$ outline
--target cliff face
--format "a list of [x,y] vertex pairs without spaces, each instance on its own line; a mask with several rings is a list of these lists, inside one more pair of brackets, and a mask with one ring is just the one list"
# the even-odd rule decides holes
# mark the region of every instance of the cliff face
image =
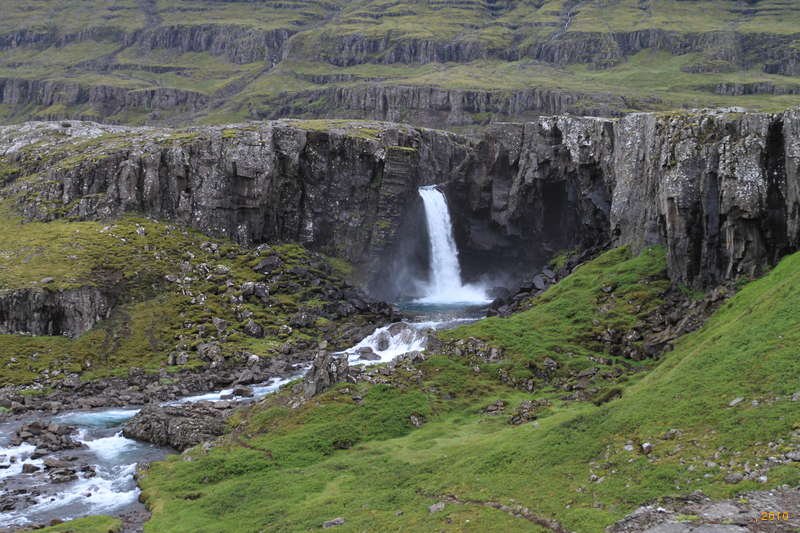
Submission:
[[[497,125],[475,140],[444,132],[382,123],[276,121],[235,127],[186,130],[111,129],[83,123],[60,129],[57,124],[10,127],[0,130],[3,162],[18,169],[8,176],[38,175],[41,179],[11,180],[4,190],[29,220],[47,220],[64,215],[84,219],[112,217],[126,211],[137,211],[187,224],[211,234],[228,236],[245,243],[298,241],[355,263],[369,280],[396,277],[399,258],[410,255],[408,240],[424,241],[416,189],[423,184],[443,183],[450,199],[466,274],[473,275],[491,268],[529,273],[557,251],[610,243],[638,248],[659,243],[667,246],[670,276],[675,282],[698,286],[758,272],[800,245],[800,113],[792,111],[776,114],[633,114],[617,121],[590,118],[544,117],[530,123]],[[104,136],[83,146],[77,158],[70,147],[88,136]]]
[[[479,118],[492,116],[506,118],[573,113],[589,115],[608,116],[616,115],[619,108],[624,107],[626,101],[621,97],[609,94],[586,94],[557,90],[536,88],[514,91],[492,91],[449,89],[413,86],[388,86],[379,84],[331,88],[278,97],[270,101],[269,110],[258,112],[260,118],[269,119],[307,114],[315,105],[327,110],[329,115],[351,116],[356,115],[378,120],[411,122],[432,127],[480,122]],[[654,98],[650,103],[658,102]]]
[[209,97],[198,92],[169,88],[139,89],[129,89],[104,85],[86,86],[75,83],[60,81],[30,80],[7,78],[0,78],[0,103],[11,106],[18,106],[31,104],[50,107],[59,104],[69,106],[91,105],[105,116],[132,109],[172,109],[181,108],[193,111],[201,109],[209,103]]
[[92,286],[66,290],[26,289],[0,292],[0,334],[12,334],[21,332],[36,335],[60,335],[75,337],[87,331],[99,321],[107,317],[113,306],[113,298]]
[[[139,212],[183,223],[213,235],[225,236],[246,244],[283,241],[300,242],[332,255],[343,257],[373,273],[384,249],[396,239],[408,202],[415,200],[417,186],[447,181],[449,173],[465,155],[466,140],[456,135],[389,124],[363,123],[325,130],[308,129],[300,123],[279,121],[236,128],[215,128],[190,130],[174,135],[163,130],[114,129],[97,125],[75,124],[67,128],[52,123],[47,131],[28,126],[28,136],[21,140],[10,126],[0,133],[10,143],[34,143],[46,136],[64,134],[58,157],[73,156],[56,162],[42,158],[29,164],[24,173],[38,173],[46,179],[12,184],[5,193],[18,197],[18,207],[29,220],[49,220],[62,216],[89,219],[114,217],[124,212]],[[114,143],[99,141],[82,153],[72,153],[72,143],[90,136],[115,135]],[[28,161],[29,152],[19,147],[4,156],[8,162]]]
[[497,128],[478,143],[470,168],[451,185],[454,196],[465,208],[468,249],[481,249],[508,236],[518,243],[519,257],[533,263],[556,250],[598,244],[607,240],[616,245],[631,244],[637,251],[650,244],[666,244],[670,277],[676,282],[700,287],[744,275],[754,275],[800,245],[800,175],[798,165],[800,116],[796,110],[777,114],[681,114],[673,115],[633,114],[614,122],[600,119],[544,118],[532,123]]
[[633,244],[637,248],[650,243],[662,242],[668,244],[668,261],[672,280],[699,286],[725,278],[755,274],[800,245],[800,176],[798,169],[800,150],[800,116],[796,110],[776,115],[758,114],[730,116],[692,116],[659,118],[639,113],[622,119],[615,128],[619,146],[614,155],[615,183],[611,214],[611,230],[617,242]]
[[[390,5],[372,0],[315,2],[187,2],[183,7],[153,0],[141,0],[122,7],[98,0],[63,0],[56,16],[40,2],[20,0],[4,11],[0,23],[0,75],[6,88],[0,120],[7,123],[25,118],[75,119],[88,118],[115,123],[155,124],[220,123],[241,119],[345,117],[409,122],[430,126],[445,124],[473,125],[506,120],[523,121],[542,115],[566,113],[610,117],[634,110],[681,109],[704,105],[748,105],[777,110],[790,103],[783,95],[796,93],[800,71],[800,52],[797,48],[800,8],[793,2],[750,2],[744,8],[736,3],[705,0],[640,6],[634,18],[628,3],[569,0],[556,5],[546,2],[395,2]],[[732,85],[731,72],[750,83]],[[739,95],[764,94],[764,98],[744,101]]]

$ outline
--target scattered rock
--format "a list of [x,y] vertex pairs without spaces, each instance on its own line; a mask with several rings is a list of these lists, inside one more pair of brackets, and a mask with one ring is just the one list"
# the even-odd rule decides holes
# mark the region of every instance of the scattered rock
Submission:
[[662,440],[673,440],[677,438],[680,434],[680,431],[676,429],[670,429],[662,436]]
[[331,520],[327,521],[323,523],[323,528],[329,528],[337,526],[342,525],[345,523],[345,519],[342,517],[338,517]]
[[438,502],[428,507],[428,509],[431,514],[443,511],[445,507],[445,503],[443,502]]
[[264,328],[253,320],[254,319],[249,319],[245,325],[243,329],[246,334],[252,337],[260,338],[264,337]]
[[235,385],[232,390],[232,395],[242,397],[253,397],[254,393],[253,388],[243,385]]
[[737,484],[742,481],[745,477],[741,474],[737,473],[731,473],[725,477],[725,482],[729,484]]

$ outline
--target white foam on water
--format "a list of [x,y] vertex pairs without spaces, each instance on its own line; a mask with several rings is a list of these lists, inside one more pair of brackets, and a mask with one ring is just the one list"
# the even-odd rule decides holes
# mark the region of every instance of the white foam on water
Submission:
[[283,386],[292,381],[303,376],[308,366],[304,367],[302,372],[283,378],[273,378],[271,381],[264,385],[256,385],[252,387],[254,394],[253,398],[260,398],[275,392]]
[[[80,426],[76,438],[83,443],[96,459],[90,462],[95,468],[97,475],[91,478],[84,478],[79,473],[79,479],[58,485],[58,492],[44,496],[39,503],[0,515],[0,527],[22,525],[45,522],[55,516],[65,520],[91,515],[112,513],[134,503],[138,498],[140,492],[133,479],[137,462],[146,456],[144,449],[153,450],[152,446],[124,437],[121,431],[109,436],[94,438],[98,433],[108,435],[109,429],[121,424],[138,413],[139,409],[109,409],[105,410],[68,412],[54,418],[57,422]],[[0,447],[0,455],[18,458],[8,469],[0,469],[0,479],[21,475],[22,465],[26,462],[42,467],[43,459],[29,460],[36,446],[24,443],[19,446]],[[253,386],[254,397],[259,398],[274,392],[282,386],[303,375],[310,365],[299,367],[296,374],[283,378],[274,378],[265,383]],[[229,389],[184,398],[164,405],[201,401],[220,401],[222,395],[231,394]],[[50,486],[40,478],[35,485]]]
[[137,446],[137,441],[122,436],[122,431],[111,436],[90,440],[83,440],[85,434],[81,432],[78,436],[86,446],[99,458],[105,461],[110,462],[124,453],[131,451],[133,447]]
[[423,200],[430,245],[430,273],[425,295],[414,302],[422,304],[485,304],[491,302],[481,286],[470,284],[463,285],[457,249],[453,232],[452,223],[445,195],[434,186],[419,188],[419,194]]
[[[268,382],[260,384],[252,385],[253,396],[249,398],[260,398],[276,391],[284,385],[299,377],[303,377],[304,371],[308,368],[306,365],[300,373],[291,375],[284,378],[271,378]],[[204,401],[214,402],[221,401],[223,396],[232,395],[232,389],[225,389],[219,391],[206,393],[182,398],[174,401],[165,403],[164,405],[174,405]]]
[[[411,352],[424,351],[427,344],[428,330],[436,330],[457,325],[461,323],[474,322],[476,318],[449,318],[440,321],[404,322],[394,323],[377,329],[370,335],[361,340],[358,344],[340,353],[348,354],[348,361],[352,364],[370,365],[389,362],[400,356]],[[371,360],[361,359],[359,351],[364,348],[370,348],[381,359]]]
[[11,458],[15,457],[16,461],[10,464],[9,468],[0,469],[0,480],[21,474],[23,464],[26,462],[32,463],[38,466],[43,464],[42,459],[34,460],[28,460],[35,449],[34,445],[24,443],[18,446],[11,446],[0,448],[0,456],[6,456],[4,463],[8,464]]
[[[421,328],[417,324],[400,322],[376,329],[372,334],[364,338],[357,344],[343,353],[348,354],[348,360],[353,363],[368,365],[391,361],[395,358],[406,353],[424,350],[426,343],[426,336]],[[360,359],[359,349],[370,348],[381,359],[372,361]]]
[[96,467],[97,476],[90,478],[84,478],[65,484],[59,492],[46,496],[39,503],[3,515],[3,520],[0,524],[5,526],[29,524],[38,521],[38,517],[58,512],[61,519],[67,520],[93,514],[108,513],[135,502],[140,492],[131,479],[137,465],[120,465],[110,468]]

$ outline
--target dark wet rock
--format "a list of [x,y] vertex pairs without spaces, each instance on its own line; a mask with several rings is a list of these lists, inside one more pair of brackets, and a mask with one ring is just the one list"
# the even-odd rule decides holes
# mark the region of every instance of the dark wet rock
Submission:
[[372,361],[380,360],[381,356],[375,353],[372,348],[368,347],[363,347],[356,351],[359,357],[359,360]]
[[243,328],[245,333],[250,336],[258,338],[264,337],[264,328],[253,320],[249,319]]
[[11,441],[12,445],[18,445],[23,442],[35,445],[36,447],[31,457],[35,459],[43,457],[57,451],[72,449],[83,447],[83,444],[78,441],[74,440],[72,436],[76,431],[75,427],[51,423],[36,420],[24,424],[13,433]]
[[264,259],[259,262],[253,269],[257,272],[266,275],[270,274],[274,271],[278,269],[283,263],[280,257],[276,255],[271,255]]
[[163,446],[169,446],[181,451],[206,441],[216,438],[224,433],[227,418],[232,413],[232,409],[220,409],[212,403],[206,402],[199,402],[168,406],[146,406],[125,424],[122,434],[127,437]]
[[49,472],[48,475],[51,483],[64,483],[72,481],[78,479],[78,475],[75,469],[71,468],[62,468],[60,469],[56,469]]
[[235,385],[232,390],[232,394],[235,398],[236,396],[243,397],[252,397],[254,394],[253,389],[247,386],[243,385]]

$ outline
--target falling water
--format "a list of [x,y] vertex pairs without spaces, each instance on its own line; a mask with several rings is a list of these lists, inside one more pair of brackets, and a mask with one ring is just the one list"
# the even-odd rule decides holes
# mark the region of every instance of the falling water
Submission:
[[425,295],[416,302],[426,304],[480,304],[489,302],[483,289],[474,285],[464,285],[462,281],[457,248],[453,234],[452,224],[445,196],[434,186],[419,188],[419,193],[423,201],[430,244],[430,273]]

